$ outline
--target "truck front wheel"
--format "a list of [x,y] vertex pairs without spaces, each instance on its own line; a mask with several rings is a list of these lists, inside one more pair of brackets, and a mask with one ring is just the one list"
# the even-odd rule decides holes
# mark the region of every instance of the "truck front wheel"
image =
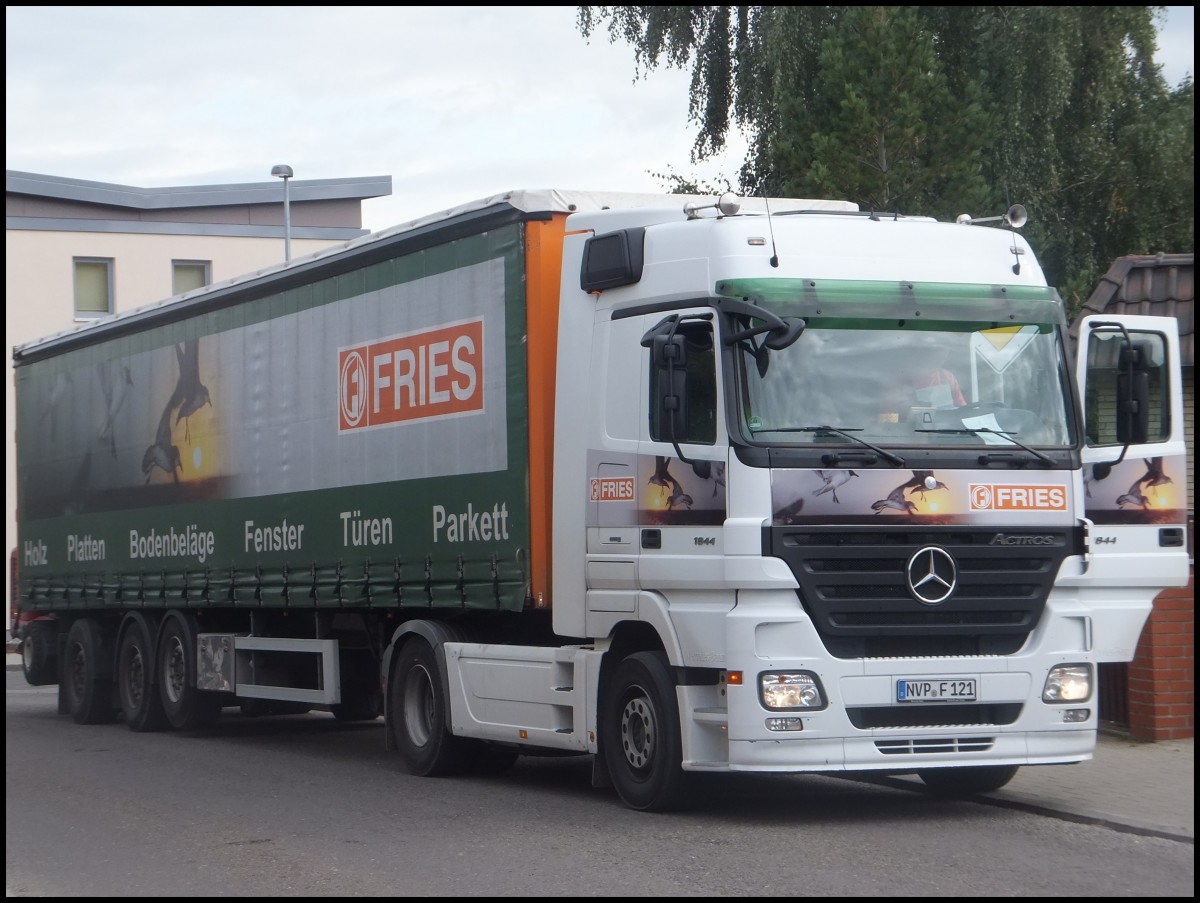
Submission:
[[437,776],[461,773],[473,762],[475,747],[469,739],[452,736],[449,730],[449,706],[444,694],[435,655],[429,644],[422,640],[412,639],[404,644],[399,653],[390,685],[392,726],[393,736],[408,772],[421,776]]
[[606,694],[602,715],[602,749],[613,784],[623,802],[631,808],[642,811],[665,811],[676,807],[682,798],[683,778],[678,706],[675,684],[665,655],[659,652],[640,652],[629,656],[617,666]]
[[64,661],[63,688],[67,710],[78,724],[95,724],[111,722],[115,718],[116,710],[112,703],[111,652],[105,648],[105,639],[99,626],[90,619],[82,618],[73,623],[68,631]]
[[955,796],[966,796],[994,791],[1006,785],[1017,774],[1018,766],[970,766],[920,770],[916,773],[927,787],[940,794]]
[[189,619],[184,616],[169,616],[160,637],[158,649],[158,686],[161,701],[167,722],[175,730],[191,731],[211,726],[220,714],[222,703],[219,695],[196,688],[196,632]]

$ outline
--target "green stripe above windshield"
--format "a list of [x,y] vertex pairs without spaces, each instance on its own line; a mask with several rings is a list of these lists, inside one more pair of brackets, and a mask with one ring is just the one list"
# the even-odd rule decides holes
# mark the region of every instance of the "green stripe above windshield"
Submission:
[[791,278],[750,278],[718,281],[716,285],[717,296],[747,300],[782,316],[913,320],[986,322],[995,325],[1024,324],[1065,325],[1064,305],[1053,287],[977,284],[803,279]]

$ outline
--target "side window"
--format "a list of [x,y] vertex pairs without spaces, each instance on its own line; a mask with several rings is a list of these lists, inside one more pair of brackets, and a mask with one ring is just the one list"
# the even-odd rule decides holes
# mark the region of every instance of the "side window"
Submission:
[[[1126,441],[1125,427],[1118,412],[1118,398],[1123,382],[1130,380],[1130,367],[1124,351],[1128,347],[1120,331],[1107,332],[1093,332],[1089,337],[1087,353],[1088,375],[1085,403],[1088,444],[1092,446],[1120,445]],[[1161,334],[1146,332],[1130,332],[1130,338],[1137,355],[1137,364],[1133,378],[1145,392],[1148,414],[1147,442],[1164,442],[1170,437],[1170,406],[1166,344]]]
[[[717,433],[717,401],[715,351],[711,326],[706,323],[685,323],[680,325],[677,334],[684,336],[685,356],[681,369],[685,372],[685,411],[686,435],[674,437],[679,443],[715,444]],[[660,405],[654,402],[666,388],[669,373],[667,369],[654,366],[651,357],[650,396],[650,435],[652,440],[667,442],[672,440],[669,426]]]
[[208,285],[211,281],[211,262],[199,260],[173,260],[172,265],[172,295],[178,295]]
[[113,313],[113,260],[108,258],[91,258],[77,257],[73,259],[74,275],[74,315],[76,320],[95,319]]

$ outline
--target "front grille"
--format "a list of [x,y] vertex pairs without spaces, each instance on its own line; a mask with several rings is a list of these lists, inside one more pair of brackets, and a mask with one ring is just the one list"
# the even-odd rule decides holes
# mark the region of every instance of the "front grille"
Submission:
[[[865,658],[952,655],[1006,655],[1018,651],[1039,620],[1052,584],[1065,557],[1082,552],[1083,538],[1080,529],[1036,530],[1043,543],[1035,547],[992,544],[999,531],[971,526],[913,527],[912,531],[848,526],[812,527],[772,526],[764,529],[764,553],[786,560],[800,585],[800,599],[830,653],[839,658]],[[958,568],[958,583],[951,597],[934,607],[913,599],[906,585],[906,566],[913,553],[926,546],[937,546],[952,554]]]
[[1021,715],[1022,703],[1005,703],[1001,704],[950,704],[877,706],[848,708],[847,714],[852,724],[858,729],[940,727],[949,726],[997,726],[1014,724]]
[[932,611],[862,612],[834,613],[830,616],[832,623],[847,627],[867,625],[942,627],[965,625],[983,627],[991,626],[1002,627],[1026,625],[1030,616],[1025,612],[968,611]]
[[950,738],[938,737],[901,740],[879,740],[874,743],[879,752],[887,756],[937,754],[949,754],[965,752],[987,752],[994,746],[995,737]]

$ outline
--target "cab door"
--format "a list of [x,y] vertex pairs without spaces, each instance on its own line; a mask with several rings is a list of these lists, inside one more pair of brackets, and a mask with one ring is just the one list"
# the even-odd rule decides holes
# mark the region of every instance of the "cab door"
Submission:
[[1107,635],[1098,651],[1107,653],[1100,660],[1131,660],[1143,622],[1157,593],[1166,587],[1186,585],[1189,574],[1187,527],[1188,466],[1184,430],[1182,375],[1177,322],[1173,317],[1131,316],[1090,316],[1081,322],[1076,366],[1085,423],[1083,462],[1084,513],[1088,530],[1088,554],[1081,582],[1092,589],[1087,598],[1097,605],[1133,606],[1142,612],[1136,630],[1130,622],[1120,636]]

